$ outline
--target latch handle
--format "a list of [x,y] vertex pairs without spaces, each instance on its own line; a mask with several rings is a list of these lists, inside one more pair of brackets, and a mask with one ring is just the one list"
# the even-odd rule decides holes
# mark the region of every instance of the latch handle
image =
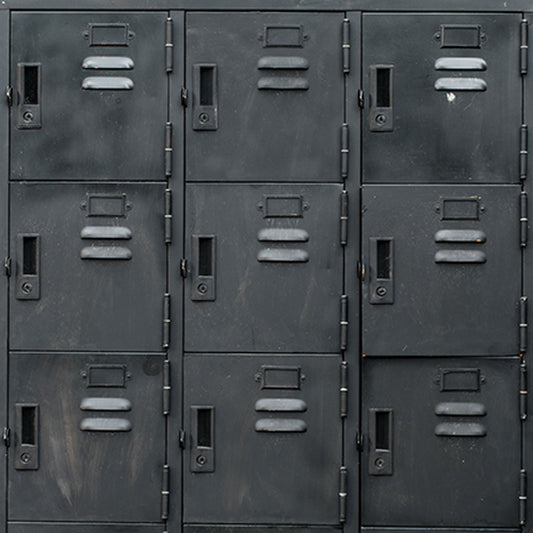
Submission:
[[218,130],[218,86],[217,65],[213,63],[193,64],[193,117],[192,122],[193,126],[193,130]]
[[372,65],[369,70],[370,82],[370,100],[369,123],[370,131],[379,132],[388,132],[393,131],[393,121],[394,117],[393,110],[393,79],[394,67],[391,65]]
[[192,235],[193,257],[197,259],[194,268],[194,274],[192,278],[191,297],[193,301],[215,301],[215,283],[216,261],[216,237],[213,235]]
[[190,468],[192,472],[214,472],[214,434],[215,410],[213,406],[193,406],[190,410],[190,414],[191,432],[190,430],[191,445]]
[[369,474],[375,476],[392,475],[393,418],[393,410],[388,409],[369,409]]

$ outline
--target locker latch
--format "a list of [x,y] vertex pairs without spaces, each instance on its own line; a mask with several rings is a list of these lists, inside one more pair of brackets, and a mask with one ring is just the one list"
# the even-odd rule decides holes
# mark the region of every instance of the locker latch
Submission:
[[6,448],[10,446],[10,429],[4,426],[2,434],[2,439]]
[[6,93],[7,103],[10,108],[13,104],[13,87],[9,86],[6,89]]

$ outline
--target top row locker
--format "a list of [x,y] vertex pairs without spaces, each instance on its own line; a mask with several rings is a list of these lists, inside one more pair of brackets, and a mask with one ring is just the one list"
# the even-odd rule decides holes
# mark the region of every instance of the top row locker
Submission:
[[366,98],[363,120],[363,181],[371,183],[473,183],[506,183],[519,181],[519,165],[521,110],[520,46],[521,18],[518,14],[383,14],[363,15],[363,85]]

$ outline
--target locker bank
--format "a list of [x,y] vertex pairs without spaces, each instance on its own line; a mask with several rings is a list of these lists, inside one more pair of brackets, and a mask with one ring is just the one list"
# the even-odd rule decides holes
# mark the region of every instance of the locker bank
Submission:
[[533,289],[533,260],[528,235],[530,125],[533,121],[533,64],[528,49],[533,3],[525,0],[253,0],[0,0],[0,235],[0,446],[0,533],[530,533],[533,513],[528,495],[528,470],[533,457],[533,434],[528,412],[528,295]]

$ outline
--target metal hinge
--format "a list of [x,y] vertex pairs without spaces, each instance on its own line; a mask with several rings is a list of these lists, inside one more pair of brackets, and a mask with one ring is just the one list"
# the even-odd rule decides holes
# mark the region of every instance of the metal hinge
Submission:
[[520,194],[520,241],[521,247],[527,246],[528,236],[528,198],[526,192],[522,191]]
[[170,313],[170,298],[171,298],[169,293],[165,293],[164,296],[163,324],[163,348],[168,348],[170,344],[170,328],[171,324]]
[[520,469],[520,487],[519,491],[520,525],[523,526],[526,522],[527,494],[527,471],[524,469]]
[[169,415],[170,411],[170,399],[171,389],[170,366],[170,362],[168,359],[163,362],[163,415]]
[[10,257],[6,257],[4,260],[4,265],[5,275],[9,277],[10,275],[11,277],[12,267],[12,261]]
[[520,150],[519,167],[519,171],[520,179],[523,180],[527,179],[528,169],[528,127],[526,124],[522,124],[520,130]]
[[348,295],[342,295],[340,302],[340,350],[342,351],[346,350],[347,346],[348,322]]
[[526,352],[527,348],[527,332],[528,328],[527,317],[527,296],[522,296],[520,299],[520,322],[519,326],[520,332],[520,353]]
[[9,86],[7,87],[6,88],[6,97],[8,106],[11,107],[13,104],[13,87]]
[[344,247],[347,243],[348,219],[348,192],[344,190],[341,194],[340,222],[340,244]]
[[184,258],[180,260],[180,273],[182,278],[186,278],[188,273],[188,264],[187,259],[184,259]]
[[170,74],[173,70],[173,45],[174,47],[173,40],[173,22],[171,18],[168,18],[166,22],[166,33],[165,52],[165,56],[166,72]]
[[170,497],[169,485],[170,469],[168,464],[164,464],[163,467],[162,483],[161,496],[161,520],[167,520],[169,515],[169,495]]
[[356,449],[358,452],[362,452],[364,448],[364,437],[362,433],[358,432],[356,434],[356,439],[355,443],[356,445]]
[[165,175],[167,178],[172,176],[172,164],[173,142],[173,128],[171,122],[166,122],[165,127]]
[[342,524],[346,522],[347,494],[347,476],[348,474],[346,466],[341,466],[339,473],[339,522]]
[[340,417],[344,419],[347,415],[348,409],[348,365],[346,361],[342,361],[340,367]]
[[520,366],[520,389],[519,393],[520,395],[520,419],[524,421],[527,419],[527,397],[528,393],[527,382],[527,366],[523,361]]
[[343,180],[347,179],[348,175],[349,155],[349,128],[348,124],[344,123],[341,128],[341,176]]
[[188,90],[184,87],[182,87],[181,90],[181,103],[183,107],[187,107],[188,105]]
[[10,428],[6,427],[3,428],[2,437],[3,441],[6,448],[10,446],[10,432],[11,434]]
[[359,88],[357,97],[358,101],[358,104],[359,108],[363,109],[364,107],[364,92],[361,88],[360,90]]
[[179,431],[178,440],[180,449],[185,449],[186,441],[186,434],[185,430],[181,429]]
[[170,244],[172,241],[172,191],[169,189],[165,189],[165,212],[164,216],[165,224],[164,223],[165,231],[165,244]]
[[520,41],[520,75],[526,75],[528,71],[528,21],[524,18],[521,22]]
[[343,74],[350,74],[350,52],[351,48],[350,27],[350,22],[347,18],[343,20],[342,39],[342,44],[343,66]]

